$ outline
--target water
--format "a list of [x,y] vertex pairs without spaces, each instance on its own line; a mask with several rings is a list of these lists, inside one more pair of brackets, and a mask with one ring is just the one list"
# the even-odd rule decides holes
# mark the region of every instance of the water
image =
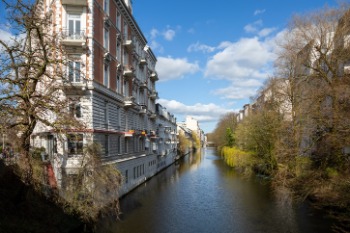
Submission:
[[171,166],[123,198],[120,204],[122,214],[118,222],[105,218],[98,225],[98,232],[129,233],[226,233],[289,232],[294,233],[303,232],[331,232],[331,222],[318,211],[311,208],[305,204],[294,206],[281,203],[271,191],[266,180],[257,178],[251,179],[243,178],[224,164],[220,157],[216,155],[214,149],[208,148],[204,152],[186,156],[177,163]]

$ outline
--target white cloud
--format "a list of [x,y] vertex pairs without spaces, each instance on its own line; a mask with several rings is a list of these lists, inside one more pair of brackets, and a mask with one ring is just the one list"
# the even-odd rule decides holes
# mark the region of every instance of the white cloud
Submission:
[[244,29],[247,33],[254,33],[258,32],[258,27],[259,29],[262,25],[262,20],[258,20],[254,22],[245,26]]
[[167,109],[170,113],[176,115],[176,116],[180,115],[185,116],[192,116],[196,119],[201,122],[214,122],[218,120],[220,116],[227,113],[232,111],[232,109],[226,109],[212,103],[207,104],[197,103],[193,105],[186,105],[182,103],[175,100],[173,100],[159,99],[157,102]]
[[152,29],[150,33],[151,37],[151,39],[155,39],[159,34],[159,31],[156,29]]
[[244,99],[255,95],[257,90],[258,90],[258,87],[237,87],[233,85],[232,85],[225,88],[215,90],[212,92],[215,96],[216,95],[222,96],[223,99]]
[[277,29],[278,28],[265,28],[261,30],[258,32],[259,37],[260,36],[261,37],[265,37],[269,35]]
[[8,31],[1,29],[0,30],[0,39],[6,42],[9,42],[11,41],[16,37]]
[[151,46],[152,50],[156,50],[160,53],[163,53],[164,51],[164,50],[163,46],[158,43],[157,41],[153,40],[150,42],[150,48]]
[[165,31],[164,30],[163,35],[165,40],[169,41],[173,40],[173,37],[174,39],[176,33],[175,32],[174,30],[170,29],[169,29]]
[[215,47],[213,47],[203,44],[201,44],[198,42],[195,43],[190,45],[187,50],[189,52],[195,52],[202,51],[204,53],[209,53],[215,51]]
[[264,71],[265,65],[273,60],[274,56],[267,46],[261,41],[256,37],[252,38],[243,38],[237,42],[234,43],[230,42],[222,42],[220,46],[219,46],[222,50],[217,53],[211,58],[209,60],[206,67],[205,76],[212,76],[217,78],[230,80],[232,81],[238,79],[240,80],[246,78],[265,78],[267,74]]
[[220,96],[225,99],[231,99],[235,100],[248,98],[256,94],[256,92],[261,86],[264,80],[268,78],[272,74],[273,70],[272,63],[276,57],[275,53],[276,49],[276,40],[284,35],[282,31],[274,37],[262,39],[258,37],[248,38],[243,38],[236,42],[224,41],[216,48],[218,50],[207,62],[204,74],[206,78],[215,79],[222,79],[228,81],[228,85],[225,87],[217,89],[212,91],[212,94]]
[[164,48],[159,42],[159,38],[161,38],[167,41],[172,41],[176,35],[176,30],[181,30],[181,27],[179,26],[176,27],[176,29],[171,29],[170,26],[167,26],[167,28],[163,30],[159,30],[154,28],[150,31],[149,35],[150,39],[150,46],[155,52],[156,50],[160,53],[162,53],[164,52]]
[[192,74],[198,71],[199,71],[199,67],[197,63],[192,63],[188,62],[186,58],[180,58],[162,57],[158,57],[158,60],[156,65],[156,69],[158,73],[160,80],[163,81],[183,78],[184,75],[188,74]]
[[262,20],[258,20],[254,22],[245,26],[244,28],[245,32],[250,33],[252,33],[258,35],[260,37],[265,37],[269,35],[277,29],[278,28],[262,28],[263,24]]
[[262,14],[267,10],[263,9],[257,9],[256,11],[255,9],[254,15],[257,15]]
[[[168,26],[167,29],[161,30],[161,31],[157,29],[153,28],[150,32],[150,36],[151,40],[155,40],[156,39],[160,36],[162,36],[164,40],[171,41],[175,37],[176,33],[176,31]],[[182,28],[179,26],[178,25],[177,30],[179,30]]]

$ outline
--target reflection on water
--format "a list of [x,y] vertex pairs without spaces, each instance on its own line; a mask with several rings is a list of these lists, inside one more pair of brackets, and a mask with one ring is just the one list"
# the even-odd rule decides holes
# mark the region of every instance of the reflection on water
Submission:
[[137,233],[163,233],[218,232],[222,233],[243,232],[330,232],[330,222],[325,219],[317,212],[311,209],[306,205],[294,206],[288,200],[278,199],[272,194],[267,182],[259,178],[249,179],[244,179],[238,175],[230,168],[226,166],[220,157],[216,155],[214,149],[209,148],[201,153],[186,156],[126,196],[121,201],[121,212],[120,221],[116,222],[109,218],[102,219],[98,226],[98,232]]

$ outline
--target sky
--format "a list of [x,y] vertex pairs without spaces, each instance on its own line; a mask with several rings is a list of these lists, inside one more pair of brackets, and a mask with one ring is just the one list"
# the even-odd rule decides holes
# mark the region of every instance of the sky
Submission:
[[133,15],[157,58],[156,68],[159,78],[156,87],[159,94],[158,102],[170,112],[176,116],[178,122],[184,121],[186,116],[190,116],[198,120],[201,128],[207,133],[212,132],[221,116],[229,112],[238,112],[245,104],[250,103],[251,99],[263,85],[264,81],[274,75],[273,64],[276,58],[277,42],[281,39],[292,16],[296,14],[306,14],[326,6],[338,6],[337,0],[247,0],[243,1],[229,0],[206,1],[200,0],[177,0],[173,1],[155,0],[133,0]]
[[[184,121],[187,115],[198,120],[201,128],[207,133],[212,132],[221,116],[229,112],[238,112],[245,104],[250,103],[250,97],[254,96],[265,81],[274,74],[273,65],[276,56],[277,42],[283,35],[289,21],[294,14],[304,14],[321,8],[325,6],[337,6],[337,0],[249,0],[242,1],[234,0],[218,0],[214,1],[196,0],[133,0],[133,15],[158,60],[156,67],[159,79],[156,85],[159,96],[158,102],[177,118],[178,122]],[[0,2],[0,38],[7,38],[11,36],[10,29],[6,24],[4,8]]]

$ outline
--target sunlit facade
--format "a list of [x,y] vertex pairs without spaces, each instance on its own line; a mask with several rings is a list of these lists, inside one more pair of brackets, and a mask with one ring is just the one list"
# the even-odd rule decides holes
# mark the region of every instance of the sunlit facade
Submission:
[[176,130],[176,121],[174,117],[165,118],[156,111],[156,100],[158,96],[156,89],[156,83],[158,77],[155,67],[157,60],[151,49],[147,46],[147,42],[132,14],[132,6],[130,0],[44,0],[43,8],[46,13],[51,15],[53,23],[53,30],[58,36],[59,40],[57,45],[65,51],[67,80],[61,86],[66,98],[74,100],[67,111],[70,111],[72,116],[84,123],[84,129],[71,129],[68,134],[59,136],[40,124],[37,128],[32,138],[32,145],[36,147],[44,147],[48,155],[54,162],[56,171],[62,168],[69,173],[80,166],[84,146],[92,142],[101,144],[101,158],[104,163],[115,163],[124,177],[124,188],[122,194],[173,162],[175,157],[176,149],[165,145],[168,141],[168,135],[164,134],[164,125],[172,131]]

